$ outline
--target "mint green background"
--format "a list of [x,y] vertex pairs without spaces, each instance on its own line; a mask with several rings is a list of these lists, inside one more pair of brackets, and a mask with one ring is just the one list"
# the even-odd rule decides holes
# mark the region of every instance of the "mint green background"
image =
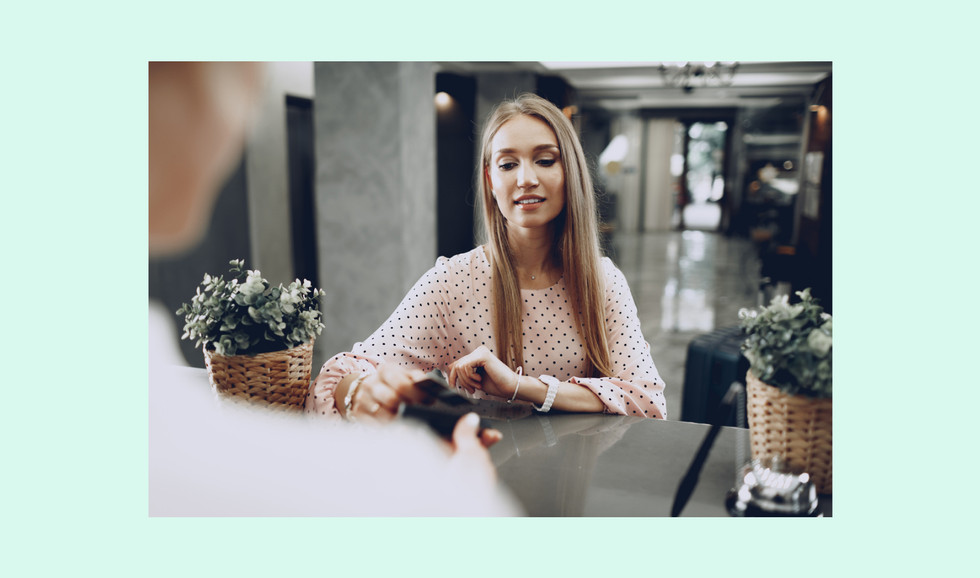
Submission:
[[[855,568],[858,560],[889,576],[944,570],[963,560],[970,531],[955,522],[975,517],[972,465],[977,377],[965,367],[976,345],[975,280],[976,152],[975,90],[955,77],[955,58],[975,54],[972,10],[945,1],[914,8],[863,8],[857,3],[710,2],[651,5],[641,3],[362,3],[336,8],[321,2],[297,3],[296,17],[268,3],[174,2],[139,9],[120,1],[71,7],[5,8],[6,32],[0,43],[8,57],[2,98],[3,304],[4,347],[2,565],[7,575],[174,575],[393,574],[415,568],[459,575],[660,573],[690,571],[748,575],[768,570],[822,576]],[[623,520],[150,519],[147,515],[146,388],[146,62],[159,59],[312,60],[834,60],[834,202],[836,362],[834,519],[808,521],[627,519]],[[923,48],[940,44],[941,55]]]

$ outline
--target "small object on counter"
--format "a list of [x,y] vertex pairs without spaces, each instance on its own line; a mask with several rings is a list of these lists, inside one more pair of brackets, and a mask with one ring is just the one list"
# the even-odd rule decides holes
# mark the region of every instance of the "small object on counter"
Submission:
[[[427,374],[425,379],[416,383],[419,388],[432,398],[434,405],[416,404],[402,404],[399,411],[400,415],[406,418],[423,421],[444,439],[451,440],[453,431],[458,420],[464,415],[473,410],[474,402],[459,393],[449,385],[444,375],[438,370],[434,370]],[[480,432],[490,427],[487,421],[481,418]]]
[[815,487],[807,473],[786,471],[780,457],[777,455],[770,459],[762,460],[757,459],[743,468],[741,477],[742,485],[730,492],[726,500],[726,505],[731,515],[738,517],[822,517]]

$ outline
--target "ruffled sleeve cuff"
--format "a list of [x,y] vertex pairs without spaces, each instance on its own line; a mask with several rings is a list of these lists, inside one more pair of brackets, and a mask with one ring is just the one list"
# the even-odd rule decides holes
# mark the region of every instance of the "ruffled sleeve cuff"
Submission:
[[333,416],[340,418],[340,414],[336,407],[334,395],[335,388],[346,375],[354,373],[372,373],[377,371],[378,360],[368,357],[347,352],[336,354],[324,364],[317,377],[310,386],[305,405],[305,410],[307,414],[322,416]]
[[663,394],[664,384],[659,378],[648,381],[625,381],[614,378],[572,378],[570,382],[586,387],[592,391],[605,404],[605,413],[666,419],[666,401]]

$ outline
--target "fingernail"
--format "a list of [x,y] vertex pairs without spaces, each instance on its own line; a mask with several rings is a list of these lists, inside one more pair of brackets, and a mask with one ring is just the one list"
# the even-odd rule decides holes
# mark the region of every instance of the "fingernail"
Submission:
[[466,420],[466,424],[476,426],[479,422],[479,417],[475,412],[470,412],[464,416],[464,420]]

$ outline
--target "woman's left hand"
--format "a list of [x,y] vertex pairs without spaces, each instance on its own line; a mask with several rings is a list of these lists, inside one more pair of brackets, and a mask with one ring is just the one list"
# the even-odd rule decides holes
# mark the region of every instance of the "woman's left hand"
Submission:
[[512,398],[518,375],[489,351],[488,347],[480,345],[477,349],[453,363],[449,369],[449,384],[458,385],[471,393],[478,389],[494,396]]

